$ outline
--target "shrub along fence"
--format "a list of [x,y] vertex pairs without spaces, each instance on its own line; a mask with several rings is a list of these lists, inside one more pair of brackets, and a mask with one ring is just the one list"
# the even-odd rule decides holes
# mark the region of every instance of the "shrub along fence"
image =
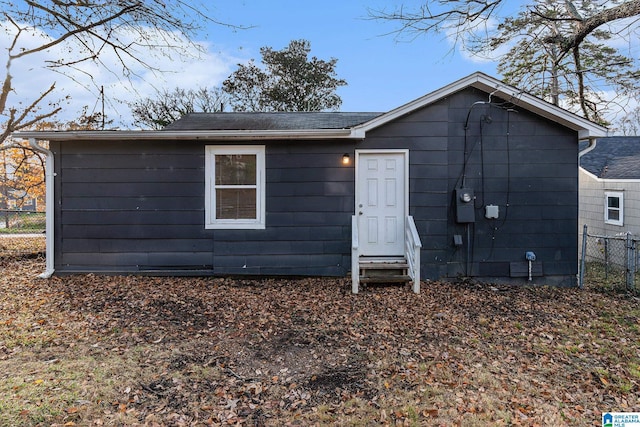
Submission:
[[588,233],[586,224],[583,230],[579,280],[579,287],[585,286],[616,290],[638,291],[635,283],[639,265],[638,258],[638,244],[640,239],[629,232],[613,236],[593,235]]
[[14,234],[37,233],[44,233],[45,229],[45,212],[35,211],[11,210],[0,210],[0,234]]
[[0,256],[7,256],[40,254],[45,252],[45,212],[9,210],[0,210]]

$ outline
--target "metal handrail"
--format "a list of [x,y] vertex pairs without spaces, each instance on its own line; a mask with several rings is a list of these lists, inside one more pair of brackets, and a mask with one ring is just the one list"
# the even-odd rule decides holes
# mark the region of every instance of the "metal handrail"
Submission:
[[414,220],[412,216],[407,216],[405,223],[405,257],[409,266],[408,271],[409,275],[412,279],[412,289],[414,293],[420,293],[420,252],[422,245]]
[[359,251],[358,228],[358,222],[357,218],[354,214],[352,217],[352,229],[351,262],[352,288],[352,293],[357,294],[359,290]]

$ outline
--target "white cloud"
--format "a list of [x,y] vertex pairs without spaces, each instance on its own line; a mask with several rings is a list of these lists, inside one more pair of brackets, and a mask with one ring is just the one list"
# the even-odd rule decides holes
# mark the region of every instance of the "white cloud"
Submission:
[[605,41],[606,45],[622,50],[623,54],[626,49],[633,50],[632,55],[638,56],[638,33],[640,30],[640,19],[637,17],[631,17],[610,22],[604,25],[603,29],[609,31],[617,36]]
[[498,23],[497,19],[493,17],[488,17],[484,19],[480,19],[463,27],[452,26],[447,29],[445,34],[448,42],[451,46],[456,46],[458,53],[466,60],[475,63],[483,64],[496,62],[498,58],[508,53],[510,46],[505,44],[500,46],[496,49],[484,49],[480,51],[473,51],[472,46],[480,40],[486,40],[487,37],[496,30]]
[[619,126],[622,119],[629,113],[640,106],[637,98],[626,96],[622,96],[618,93],[612,90],[606,90],[598,92],[598,96],[605,101],[605,105],[609,106],[610,112],[605,117],[606,120],[611,123],[610,130],[615,134],[619,134],[620,132]]
[[[210,87],[219,85],[231,72],[234,65],[242,60],[221,52],[215,52],[211,43],[198,41],[199,50],[176,33],[165,33],[147,28],[143,28],[147,35],[155,38],[161,46],[167,39],[177,48],[151,51],[140,48],[132,52],[134,58],[118,57],[116,53],[107,49],[102,51],[99,58],[100,62],[86,61],[79,63],[73,68],[64,68],[64,74],[52,70],[45,65],[61,59],[68,60],[81,57],[77,47],[66,43],[60,44],[42,52],[33,53],[12,61],[13,90],[7,104],[19,108],[32,102],[45,90],[55,83],[57,89],[44,102],[62,102],[63,110],[56,119],[63,121],[76,119],[84,105],[91,111],[101,111],[101,98],[100,91],[103,87],[106,98],[105,109],[106,116],[120,126],[130,126],[129,108],[124,103],[152,95],[159,89]],[[21,35],[17,49],[39,47],[52,39],[36,29]],[[0,22],[0,46],[10,46],[15,32],[8,22]],[[124,41],[135,41],[139,34],[124,33],[117,35]],[[5,64],[7,60],[8,48],[0,51],[0,63]],[[121,58],[132,73],[126,77]]]

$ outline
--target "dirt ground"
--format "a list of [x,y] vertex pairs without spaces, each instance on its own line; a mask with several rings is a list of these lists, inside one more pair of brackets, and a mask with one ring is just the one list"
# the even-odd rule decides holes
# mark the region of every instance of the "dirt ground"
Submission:
[[602,411],[640,412],[640,300],[633,294],[592,290],[505,286],[467,282],[455,283],[423,282],[419,296],[402,286],[371,286],[352,296],[347,278],[260,279],[79,276],[36,278],[45,266],[42,257],[10,256],[0,259],[0,425],[24,426],[41,425],[189,426],[194,425],[274,425],[600,426]]

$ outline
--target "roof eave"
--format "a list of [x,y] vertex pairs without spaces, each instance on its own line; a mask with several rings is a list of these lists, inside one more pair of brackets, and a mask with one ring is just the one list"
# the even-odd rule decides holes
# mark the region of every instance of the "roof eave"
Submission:
[[579,139],[608,136],[608,129],[543,100],[504,83],[481,72],[477,72],[421,97],[367,122],[355,127],[365,132],[378,127],[418,109],[433,103],[452,94],[468,87],[473,87],[489,93],[493,96],[499,97],[539,115],[562,125],[579,133]]
[[12,134],[13,138],[31,139],[55,141],[82,140],[100,141],[127,140],[197,140],[218,141],[273,140],[305,140],[328,139],[360,139],[364,138],[364,133],[357,130],[347,129],[304,129],[302,130],[238,130],[172,131],[164,130],[154,131],[132,130],[96,131],[19,131]]

